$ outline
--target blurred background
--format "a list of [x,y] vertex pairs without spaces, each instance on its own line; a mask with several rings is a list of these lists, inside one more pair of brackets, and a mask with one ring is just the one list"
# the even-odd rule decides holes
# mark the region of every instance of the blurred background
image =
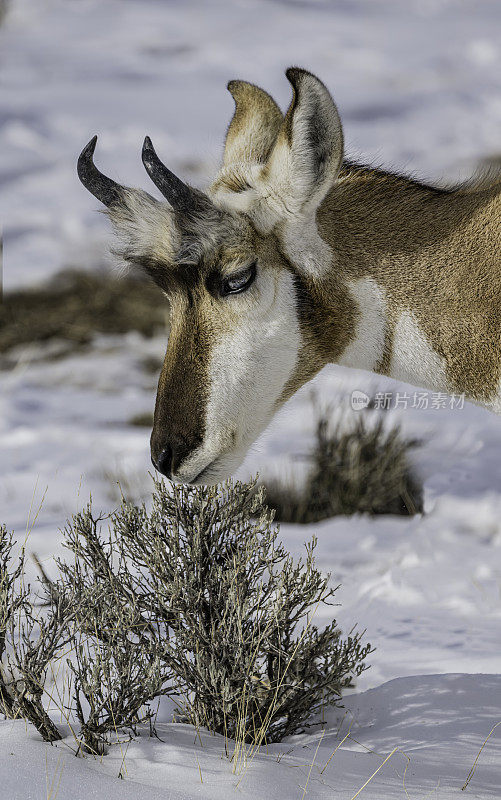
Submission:
[[316,72],[330,88],[342,115],[349,156],[415,173],[425,179],[440,181],[469,175],[479,159],[500,153],[501,103],[499,88],[501,6],[494,0],[202,0],[7,0],[1,32],[0,176],[2,193],[1,215],[5,233],[5,290],[33,284],[65,266],[94,267],[104,251],[107,223],[96,211],[96,203],[75,180],[75,161],[84,144],[96,133],[100,136],[97,158],[105,171],[126,184],[143,186],[153,191],[141,164],[140,151],[145,134],[149,134],[166,162],[185,178],[202,185],[217,167],[234,102],[225,87],[229,79],[241,78],[263,85],[285,109],[291,92],[283,70],[294,63]]
[[[106,219],[76,178],[76,158],[93,134],[100,135],[95,159],[104,172],[122,183],[155,191],[141,164],[140,152],[145,133],[151,136],[162,159],[183,178],[203,188],[217,168],[234,103],[225,87],[229,79],[242,78],[262,85],[286,109],[291,91],[283,70],[293,63],[316,72],[331,90],[344,122],[347,156],[440,183],[455,182],[471,175],[481,162],[497,159],[501,150],[501,3],[495,0],[130,0],[3,0],[0,6],[0,219],[4,235],[4,301],[0,311],[0,520],[20,535],[31,529],[30,546],[43,559],[58,550],[57,527],[92,494],[97,508],[113,508],[122,490],[137,500],[150,492],[149,433],[158,372],[166,344],[167,305],[154,288],[131,277],[119,279],[108,252],[112,243]],[[497,614],[501,573],[499,558],[501,503],[501,426],[497,417],[467,404],[464,409],[388,410],[390,424],[400,424],[407,435],[427,442],[413,455],[424,489],[425,516],[404,522],[339,518],[320,548],[320,558],[332,569],[334,541],[343,544],[335,558],[335,579],[352,587],[342,612],[384,635],[382,620],[400,614],[403,621],[417,595],[398,593],[402,581],[424,596],[439,591],[446,567],[458,553],[457,606],[471,601],[470,618],[481,670],[490,671],[488,614]],[[308,386],[293,399],[251,451],[239,473],[289,474],[311,441],[315,424]],[[397,674],[413,669],[420,660],[439,669],[457,661],[459,650],[425,649],[435,630],[437,643],[450,622],[446,610],[439,624],[422,620],[412,645],[396,642],[398,624],[390,623],[384,663]],[[317,395],[334,406],[343,420],[355,417],[349,402],[351,392],[403,388],[371,375],[330,366],[315,382]],[[403,555],[392,536],[418,533]],[[290,529],[287,541],[292,548],[308,534]],[[479,554],[471,547],[481,539],[487,548]],[[435,571],[419,571],[432,557]],[[481,594],[471,588],[473,579],[482,585]],[[448,609],[450,597],[435,596]]]

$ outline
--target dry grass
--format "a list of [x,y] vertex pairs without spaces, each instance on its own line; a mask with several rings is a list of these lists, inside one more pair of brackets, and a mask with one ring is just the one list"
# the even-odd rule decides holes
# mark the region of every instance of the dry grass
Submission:
[[409,515],[423,512],[422,487],[409,462],[409,452],[419,444],[404,438],[398,426],[388,430],[380,417],[374,425],[368,422],[370,412],[360,413],[354,425],[347,430],[340,424],[331,426],[329,411],[319,413],[317,424],[315,445],[309,456],[310,468],[303,486],[298,487],[276,479],[265,482],[267,504],[275,511],[276,519],[283,522],[304,523],[316,522],[338,515],[350,515],[355,513]]
[[139,427],[144,427],[151,428],[153,424],[153,412],[143,412],[135,415],[128,420],[128,424],[132,426]]
[[73,271],[66,271],[56,276],[48,283],[40,287],[19,290],[6,295],[0,309],[0,353],[4,353],[12,348],[34,342],[48,342],[52,340],[61,340],[67,343],[67,351],[78,349],[90,343],[96,334],[121,334],[131,331],[137,331],[150,338],[157,330],[165,330],[168,317],[168,305],[164,296],[158,288],[145,279],[128,276],[120,278],[108,273]]

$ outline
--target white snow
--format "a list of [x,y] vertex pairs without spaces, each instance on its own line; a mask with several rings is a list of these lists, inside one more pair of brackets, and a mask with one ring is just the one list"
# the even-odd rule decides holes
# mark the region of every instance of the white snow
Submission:
[[[139,159],[142,139],[148,132],[165,160],[184,177],[202,185],[216,164],[233,103],[224,85],[238,76],[262,84],[286,107],[289,89],[282,70],[294,62],[318,72],[332,90],[343,116],[350,154],[438,179],[466,176],[479,158],[499,153],[501,144],[500,43],[501,5],[493,0],[356,0],[333,2],[326,0],[212,0],[14,0],[0,35],[0,213],[5,234],[5,288],[33,284],[69,264],[93,268],[103,260],[108,238],[106,222],[75,176],[75,159],[93,133],[101,135],[96,158],[105,171],[126,183],[151,189]],[[21,722],[0,722],[0,799],[49,798],[45,783],[60,778],[57,800],[101,798],[253,798],[301,799],[307,779],[306,797],[350,800],[394,748],[398,749],[361,793],[361,798],[456,798],[485,739],[501,717],[501,425],[499,417],[467,404],[461,409],[403,409],[386,412],[389,423],[400,420],[406,433],[425,440],[414,460],[425,481],[426,515],[414,518],[341,518],[306,527],[282,525],[281,537],[295,555],[314,532],[318,537],[317,560],[340,587],[335,615],[346,632],[357,622],[377,649],[344,710],[330,713],[326,727],[259,752],[243,775],[234,775],[222,739],[169,722],[169,707],[163,707],[156,740],[143,735],[129,745],[115,746],[102,761],[74,759],[72,736],[51,748]],[[149,429],[129,426],[130,417],[153,408],[156,378],[140,367],[144,357],[163,354],[165,338],[128,337],[100,337],[88,353],[50,360],[43,346],[17,352],[15,366],[0,371],[0,520],[13,530],[47,564],[59,553],[63,521],[92,495],[97,508],[109,510],[118,500],[117,480],[137,499],[147,496],[150,486]],[[252,450],[239,473],[299,472],[313,431],[309,386],[291,401]],[[353,390],[415,391],[361,372],[331,366],[315,380],[318,395],[350,423],[356,415],[348,401]],[[501,797],[501,725],[487,741],[464,796]],[[338,745],[329,767],[320,772]]]
[[[241,761],[235,771],[224,739],[182,724],[157,723],[157,738],[150,738],[145,729],[130,743],[115,744],[103,759],[74,758],[75,742],[71,735],[53,747],[45,744],[21,721],[0,723],[0,738],[2,781],[0,796],[9,800],[34,800],[44,796],[67,800],[130,800],[140,797],[145,800],[218,800],[236,797],[251,800],[265,796],[278,800],[302,800],[303,796],[320,800],[351,800],[375,771],[379,770],[360,795],[368,800],[391,800],[426,797],[453,800],[459,796],[480,746],[501,714],[501,676],[452,674],[399,678],[348,698],[343,714],[327,719],[326,730],[291,738],[287,743],[271,745]],[[494,739],[495,730],[484,750],[464,796],[498,799],[501,755]],[[55,787],[52,795],[45,795],[46,785]]]

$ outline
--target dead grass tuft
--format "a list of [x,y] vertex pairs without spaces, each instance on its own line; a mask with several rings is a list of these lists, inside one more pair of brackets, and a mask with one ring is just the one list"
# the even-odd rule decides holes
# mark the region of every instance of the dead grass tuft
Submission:
[[275,511],[276,519],[283,522],[300,523],[316,522],[338,515],[351,515],[355,513],[409,515],[423,512],[422,487],[409,462],[409,453],[420,443],[404,438],[398,425],[388,430],[380,417],[374,425],[368,422],[370,412],[360,413],[354,425],[348,431],[340,424],[331,426],[330,415],[328,411],[318,414],[315,445],[309,456],[310,469],[303,487],[288,485],[277,479],[265,481],[267,503]]
[[137,331],[149,338],[158,330],[167,328],[168,304],[160,290],[150,282],[138,277],[116,277],[108,273],[73,271],[65,271],[56,276],[48,283],[40,287],[19,290],[6,295],[0,309],[0,352],[4,353],[12,348],[27,344],[62,340],[68,343],[68,350],[77,349],[91,342],[96,334],[121,334],[131,331]]

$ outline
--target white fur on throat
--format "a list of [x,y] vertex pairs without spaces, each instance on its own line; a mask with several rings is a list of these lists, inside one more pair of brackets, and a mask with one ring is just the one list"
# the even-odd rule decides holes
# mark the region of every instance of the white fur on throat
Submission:
[[434,390],[446,392],[450,391],[447,380],[445,359],[435,352],[420,329],[414,316],[410,311],[406,311],[401,314],[396,326],[393,339],[393,350],[389,373],[392,378]]
[[382,358],[384,347],[387,323],[386,316],[386,297],[384,291],[373,278],[367,277],[348,282],[348,289],[358,308],[359,316],[356,327],[355,336],[343,353],[339,363],[344,366],[373,371]]
[[[389,374],[392,378],[436,391],[449,392],[445,359],[439,356],[432,348],[411,312],[407,310],[400,315],[394,331]],[[383,288],[372,278],[368,277],[347,283],[350,293],[357,304],[360,316],[357,323],[355,336],[343,353],[338,363],[345,366],[374,371],[383,356],[387,322],[387,299]],[[500,402],[494,399],[493,405]]]

